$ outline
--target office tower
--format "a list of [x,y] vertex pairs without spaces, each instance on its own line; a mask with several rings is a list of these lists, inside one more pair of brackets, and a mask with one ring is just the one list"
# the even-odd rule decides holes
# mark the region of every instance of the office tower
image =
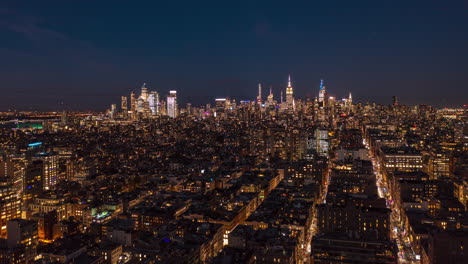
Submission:
[[117,105],[115,104],[111,104],[110,112],[111,118],[112,119],[114,118],[117,111]]
[[319,102],[321,107],[325,107],[325,100],[326,92],[326,88],[323,84],[323,79],[321,79],[319,93]]
[[27,166],[25,170],[24,185],[23,197],[22,197],[25,207],[36,198],[37,198],[39,194],[43,191],[43,161],[37,160],[32,162]]
[[43,189],[46,190],[51,190],[58,182],[58,169],[59,159],[57,155],[50,153],[41,153],[33,156],[33,161],[42,161],[42,167],[43,165],[42,171]]
[[293,104],[294,99],[293,96],[293,87],[292,87],[290,75],[288,77],[288,85],[286,89],[286,101],[289,106],[292,106]]
[[146,86],[146,84],[145,82],[141,88],[141,93],[140,98],[142,98],[145,102],[148,98],[148,90]]
[[308,138],[308,147],[310,150],[314,150],[319,156],[328,157],[329,155],[329,147],[330,145],[328,135],[329,130],[317,128],[314,132],[313,136]]
[[126,96],[122,96],[121,99],[121,108],[123,116],[126,117],[128,113],[128,100]]
[[397,96],[393,96],[392,99],[392,105],[394,106],[398,106],[399,105],[398,98]]
[[0,177],[7,177],[11,181],[14,186],[14,191],[18,193],[18,195],[21,195],[24,175],[24,161],[21,159],[9,157],[1,158],[0,156]]
[[173,91],[170,91],[168,96],[167,97],[167,115],[172,118],[176,118],[177,116],[177,93],[175,90],[171,90]]
[[274,97],[272,91],[272,87],[270,87],[270,92],[268,96],[267,97],[267,102],[269,105],[273,104]]
[[130,109],[133,113],[136,112],[136,102],[135,93],[133,92],[131,92],[130,99]]
[[257,103],[261,105],[262,101],[261,85],[261,83],[259,83],[258,86],[258,90]]
[[0,238],[6,238],[7,234],[7,222],[12,219],[19,218],[21,215],[21,208],[20,210],[21,203],[20,196],[15,190],[11,177],[0,177],[0,210],[1,214],[0,221]]
[[160,105],[159,98],[159,93],[155,91],[152,91],[149,95],[148,100],[149,106],[151,113],[153,116],[158,115],[160,114],[159,103]]
[[453,159],[450,154],[445,152],[439,151],[433,151],[429,152],[429,158],[427,161],[427,166],[426,171],[428,172],[430,179],[434,179],[435,180],[440,178],[441,177],[449,177],[451,172],[450,167],[451,169],[451,164],[453,164]]

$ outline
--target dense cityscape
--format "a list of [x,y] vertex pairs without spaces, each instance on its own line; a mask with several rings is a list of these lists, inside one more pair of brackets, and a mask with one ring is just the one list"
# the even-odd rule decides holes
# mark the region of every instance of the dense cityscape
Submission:
[[18,111],[0,112],[0,263],[204,263],[208,264],[263,263],[468,263],[468,107],[436,109],[428,105],[409,106],[400,103],[397,96],[388,99],[388,105],[354,102],[351,92],[340,98],[320,79],[312,97],[305,99],[297,97],[293,80],[290,75],[279,95],[261,84],[251,89],[258,95],[250,101],[231,98],[214,98],[204,106],[180,105],[178,98],[183,91],[172,91],[163,95],[144,84],[139,89],[130,89],[104,112],[59,112]]

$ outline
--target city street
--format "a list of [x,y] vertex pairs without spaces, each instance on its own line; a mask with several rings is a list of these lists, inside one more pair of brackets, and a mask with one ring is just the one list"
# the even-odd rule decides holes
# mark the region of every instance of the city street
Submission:
[[419,263],[409,241],[408,232],[402,227],[401,220],[401,214],[400,216],[401,208],[397,208],[397,203],[394,203],[391,193],[388,188],[388,184],[383,177],[381,172],[382,168],[378,160],[374,155],[367,144],[366,140],[364,140],[364,144],[369,151],[369,155],[371,159],[373,166],[373,170],[376,176],[376,180],[378,189],[378,193],[381,198],[385,198],[387,203],[387,207],[392,210],[391,215],[391,225],[392,235],[395,240],[397,244],[398,248],[399,263]]

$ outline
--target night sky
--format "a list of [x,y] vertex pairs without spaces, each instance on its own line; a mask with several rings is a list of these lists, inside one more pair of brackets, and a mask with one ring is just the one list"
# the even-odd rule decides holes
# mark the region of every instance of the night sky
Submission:
[[392,95],[398,96],[403,104],[431,104],[437,106],[457,106],[468,103],[468,0],[411,0],[335,1],[331,0],[287,1],[168,1],[109,1],[85,0],[37,1],[1,0],[0,7],[0,110],[14,109],[53,110],[71,109],[78,110],[104,110],[112,103],[120,103],[120,96],[140,89],[145,81],[149,89],[158,91],[164,98],[169,90],[177,90],[181,103],[191,102],[195,105],[215,102],[213,98],[230,96],[239,99],[252,99],[256,97],[258,81],[263,83],[265,97],[271,84],[278,100],[280,89],[285,89],[288,72],[292,75],[295,97],[317,96],[320,78],[323,78],[330,94],[341,98],[352,92],[355,101],[372,101],[390,105]]

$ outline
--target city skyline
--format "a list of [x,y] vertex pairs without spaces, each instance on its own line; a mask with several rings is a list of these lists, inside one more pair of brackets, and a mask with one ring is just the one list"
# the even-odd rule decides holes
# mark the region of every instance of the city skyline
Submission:
[[[217,98],[228,98],[239,101],[254,101],[259,99],[258,91],[262,91],[262,100],[266,100],[271,92],[280,101],[280,96],[284,96],[284,101],[287,101],[286,93],[290,83],[295,81],[291,81],[291,74],[288,74],[288,79],[281,86],[280,84],[274,85],[269,82],[258,81],[254,87],[250,89],[250,95],[230,96],[232,95],[219,93],[200,95],[184,95],[184,89],[157,89],[146,82],[129,89],[118,94],[102,94],[96,97],[92,96],[78,96],[84,100],[76,104],[68,105],[65,100],[59,100],[56,105],[52,104],[47,106],[39,106],[33,103],[26,107],[12,107],[5,108],[5,105],[0,111],[93,111],[104,112],[109,105],[116,104],[123,94],[128,97],[132,93],[139,92],[143,86],[157,92],[159,97],[164,101],[167,95],[174,91],[178,91],[182,93],[178,96],[178,102],[184,105],[189,103],[195,106],[203,106],[207,104],[214,104]],[[415,97],[400,96],[393,94],[380,95],[374,98],[365,95],[355,96],[351,90],[338,93],[334,89],[329,93],[330,90],[328,84],[324,86],[324,78],[318,79],[313,91],[310,88],[305,91],[297,88],[294,84],[294,98],[300,100],[309,100],[320,99],[322,87],[327,87],[327,95],[337,100],[345,99],[352,93],[356,103],[375,103],[381,105],[392,105],[395,95],[401,104],[405,104],[410,106],[423,105],[429,105],[437,108],[452,107],[465,107],[467,104],[453,104],[447,103],[442,97],[440,103],[432,104],[428,104],[423,100],[419,100],[425,96]],[[107,98],[101,102],[99,106],[91,107],[87,107],[81,102],[85,102],[90,98]],[[104,101],[110,104],[104,105]],[[464,102],[464,98],[459,102]]]
[[71,5],[54,1],[52,7],[41,3],[23,4],[16,1],[5,1],[0,6],[0,32],[3,37],[0,47],[0,56],[4,62],[0,68],[1,110],[50,110],[60,108],[71,110],[103,110],[124,92],[137,89],[144,82],[162,94],[175,90],[181,91],[179,97],[183,103],[205,104],[217,97],[255,99],[255,90],[259,81],[266,87],[272,86],[275,93],[284,88],[286,72],[293,75],[297,97],[315,96],[317,81],[323,78],[338,97],[353,91],[356,102],[373,101],[387,105],[395,94],[406,104],[427,104],[439,107],[453,107],[466,104],[466,88],[468,84],[466,73],[468,53],[464,48],[468,42],[465,32],[468,25],[466,3],[455,1],[443,4],[435,1],[398,1],[375,3],[364,2],[351,5],[343,1],[314,3],[239,2],[235,5],[227,3],[182,3],[182,5],[153,3],[131,6],[115,2],[110,6],[103,2],[92,4],[82,2]]

